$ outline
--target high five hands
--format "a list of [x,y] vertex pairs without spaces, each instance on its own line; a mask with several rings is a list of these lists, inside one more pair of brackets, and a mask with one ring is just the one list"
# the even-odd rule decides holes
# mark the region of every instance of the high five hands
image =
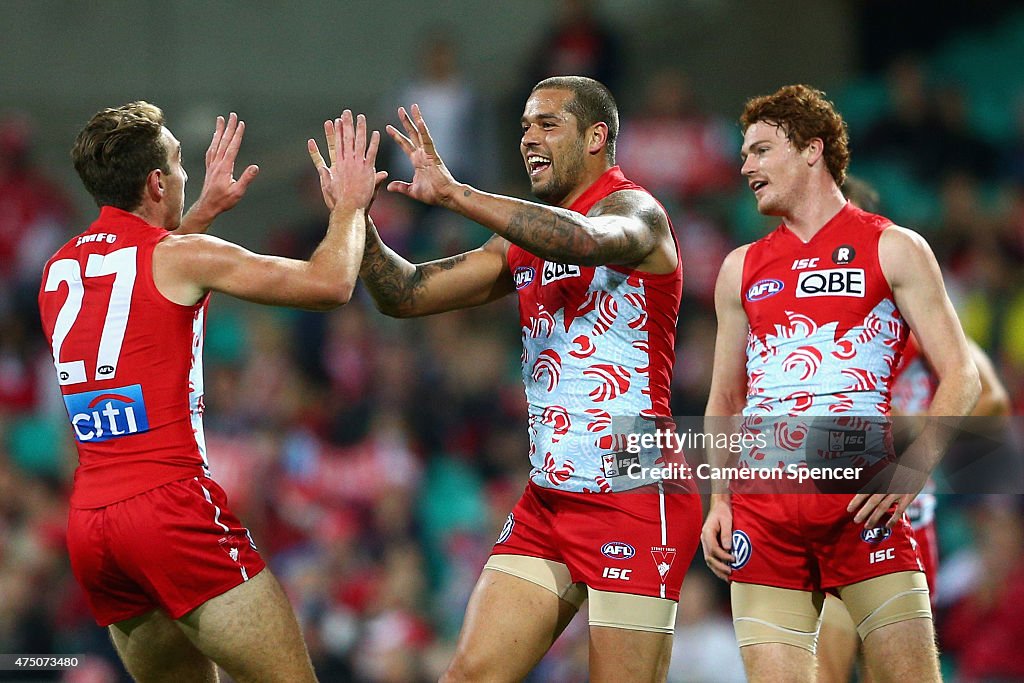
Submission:
[[205,176],[200,195],[183,219],[178,233],[204,232],[218,215],[233,208],[244,196],[249,185],[259,173],[259,167],[255,164],[247,166],[238,179],[234,179],[234,167],[245,132],[245,123],[232,111],[226,120],[223,116],[217,116],[214,135],[205,155]]
[[360,114],[353,120],[352,112],[346,108],[340,118],[325,121],[324,128],[330,164],[326,163],[314,139],[308,139],[307,146],[310,156],[320,178],[321,188],[326,206],[333,211],[337,207],[342,210],[368,210],[379,186],[387,177],[387,171],[375,171],[375,162],[380,138],[379,131],[373,131],[368,140],[365,115]]
[[396,181],[389,183],[388,190],[406,195],[424,203],[435,205],[445,203],[455,188],[456,182],[438,154],[428,128],[418,105],[414,103],[411,108],[411,116],[403,106],[398,109],[399,119],[405,131],[405,135],[393,126],[389,125],[385,129],[406,154],[414,169],[412,182]]

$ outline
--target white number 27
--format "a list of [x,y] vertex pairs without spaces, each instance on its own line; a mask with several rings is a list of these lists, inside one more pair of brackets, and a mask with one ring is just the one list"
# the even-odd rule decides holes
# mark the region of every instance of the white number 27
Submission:
[[[85,277],[115,276],[97,351],[95,380],[112,379],[115,375],[124,337],[136,274],[136,246],[116,250],[106,255],[96,254],[89,255],[85,270]],[[62,346],[81,310],[84,293],[80,262],[73,259],[61,259],[51,264],[44,287],[47,292],[56,292],[62,282],[68,284],[68,295],[56,318],[52,338],[52,351],[60,385],[69,385],[86,381],[85,361],[79,360],[61,361],[60,356]]]

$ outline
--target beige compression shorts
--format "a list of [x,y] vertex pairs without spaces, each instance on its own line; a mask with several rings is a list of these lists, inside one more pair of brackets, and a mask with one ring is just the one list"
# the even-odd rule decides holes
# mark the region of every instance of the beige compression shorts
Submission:
[[[733,582],[731,587],[733,620],[739,647],[764,643],[784,643],[815,652],[825,593],[785,589],[762,585]],[[884,575],[839,588],[838,592],[862,640],[871,632],[883,626],[915,618],[932,618],[926,576],[917,570]]]
[[596,590],[572,581],[566,565],[550,560],[528,556],[503,554],[491,556],[484,568],[518,577],[548,590],[578,609],[584,601],[589,600],[589,625],[672,634],[674,630],[677,606],[675,601],[662,598]]

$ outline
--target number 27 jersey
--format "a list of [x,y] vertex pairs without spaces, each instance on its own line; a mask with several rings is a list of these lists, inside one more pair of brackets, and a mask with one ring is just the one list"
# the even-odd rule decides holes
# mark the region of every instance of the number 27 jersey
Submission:
[[73,507],[92,508],[105,506],[169,482],[201,475],[208,475],[202,426],[202,344],[208,296],[193,306],[179,305],[165,298],[154,285],[152,266],[153,249],[169,233],[130,213],[106,205],[88,230],[69,241],[46,263],[39,295],[39,307],[43,330],[51,346],[57,376],[79,455],[71,501]]

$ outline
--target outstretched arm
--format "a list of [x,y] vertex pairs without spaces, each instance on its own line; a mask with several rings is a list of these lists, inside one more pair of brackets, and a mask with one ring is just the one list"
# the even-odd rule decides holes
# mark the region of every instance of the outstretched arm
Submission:
[[244,134],[245,124],[232,112],[226,121],[221,115],[217,117],[214,135],[205,155],[206,174],[200,196],[185,215],[174,233],[179,235],[205,233],[218,215],[233,208],[241,199],[259,171],[259,167],[255,165],[248,166],[237,181],[233,176],[235,163]]
[[381,312],[394,317],[414,317],[485,304],[511,293],[514,289],[506,258],[508,243],[496,235],[477,250],[417,265],[411,263],[396,253],[381,240],[373,222],[367,217],[365,246],[360,276]]
[[454,179],[439,156],[418,106],[413,104],[411,116],[403,107],[398,110],[405,134],[388,125],[387,131],[408,156],[414,168],[414,176],[411,182],[393,181],[388,188],[429,204],[441,205],[483,225],[508,241],[540,257],[558,262],[592,266],[606,264],[634,265],[653,272],[670,272],[676,267],[676,253],[666,214],[646,192],[623,191],[610,195],[600,202],[585,216],[569,210],[483,192]]
[[208,235],[169,236],[158,245],[153,254],[154,279],[161,292],[171,300],[184,304],[193,304],[209,291],[218,291],[259,303],[325,310],[344,304],[351,297],[363,252],[365,211],[372,199],[375,186],[387,174],[375,171],[374,164],[380,136],[375,130],[368,141],[365,118],[361,114],[354,123],[351,112],[347,110],[326,128],[331,131],[332,147],[330,167],[320,157],[318,167],[322,178],[327,178],[330,193],[335,199],[326,235],[308,261],[255,254],[241,247]]

